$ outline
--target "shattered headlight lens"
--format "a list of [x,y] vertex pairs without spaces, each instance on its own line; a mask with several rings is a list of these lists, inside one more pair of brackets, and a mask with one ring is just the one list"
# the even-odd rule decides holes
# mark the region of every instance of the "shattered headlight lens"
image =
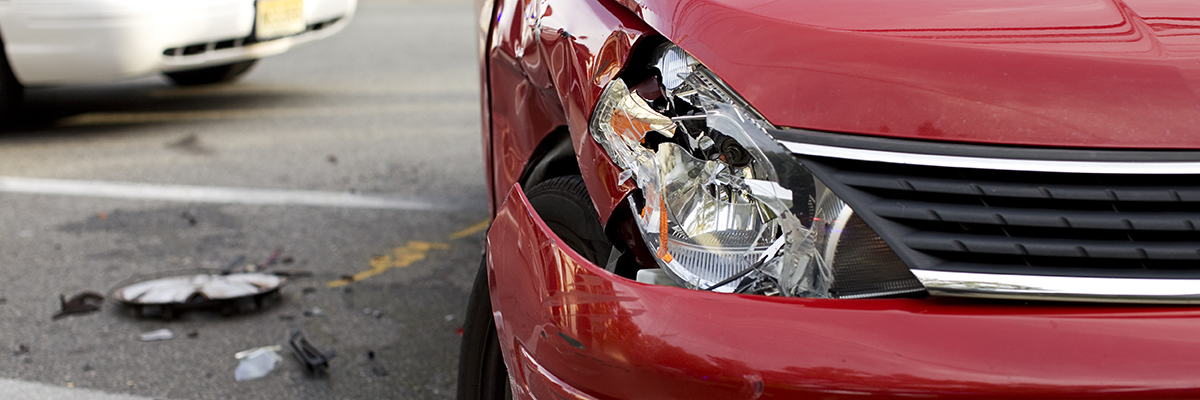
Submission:
[[[633,180],[642,193],[641,198],[630,202],[637,225],[660,267],[679,284],[689,288],[727,292],[810,297],[865,297],[920,291],[920,284],[875,233],[858,218],[849,207],[768,134],[769,124],[747,103],[694,58],[675,45],[667,43],[655,49],[650,77],[631,85],[618,77],[608,85],[596,106],[591,123],[591,134],[623,171],[619,180]],[[839,242],[856,246],[849,265],[835,267]],[[839,275],[845,285],[839,290]]]

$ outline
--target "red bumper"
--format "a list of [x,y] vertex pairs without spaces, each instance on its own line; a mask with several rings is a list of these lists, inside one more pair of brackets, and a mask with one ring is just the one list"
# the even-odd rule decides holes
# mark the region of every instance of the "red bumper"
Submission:
[[900,397],[935,395],[964,398],[1020,397],[1121,398],[1131,397],[1200,398],[1200,310],[1184,308],[931,300],[825,300],[719,294],[638,283],[612,275],[563,246],[532,209],[518,186],[514,186],[488,234],[489,282],[501,343],[519,398],[720,399],[765,398],[840,398],[871,394]]

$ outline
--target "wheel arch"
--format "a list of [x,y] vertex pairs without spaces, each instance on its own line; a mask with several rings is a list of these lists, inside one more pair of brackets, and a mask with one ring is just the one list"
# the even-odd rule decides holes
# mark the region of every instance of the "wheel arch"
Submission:
[[559,126],[544,137],[531,154],[518,180],[523,188],[531,188],[537,184],[558,177],[572,175],[581,175],[570,134],[566,126]]

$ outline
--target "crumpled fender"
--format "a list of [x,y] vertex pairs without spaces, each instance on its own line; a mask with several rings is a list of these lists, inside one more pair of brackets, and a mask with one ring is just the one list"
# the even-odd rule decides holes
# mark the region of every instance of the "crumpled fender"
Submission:
[[[543,0],[529,3],[526,17],[528,33],[522,36],[529,41],[522,59],[531,83],[536,86],[552,87],[556,93],[569,129],[581,172],[602,223],[606,223],[612,211],[633,187],[629,182],[618,182],[619,169],[590,135],[588,126],[594,106],[605,86],[620,73],[635,43],[642,38],[655,33],[630,11],[615,3],[607,1],[563,0]],[[536,47],[536,56],[531,56],[531,47]]]

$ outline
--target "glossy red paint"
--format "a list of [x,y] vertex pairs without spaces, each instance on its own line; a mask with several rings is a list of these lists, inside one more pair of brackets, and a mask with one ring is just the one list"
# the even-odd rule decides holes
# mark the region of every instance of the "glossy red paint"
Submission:
[[620,0],[656,29],[702,61],[776,125],[840,132],[919,139],[1022,145],[1111,148],[1200,148],[1200,2],[1184,0],[913,0],[906,1],[864,0],[748,1],[740,0]]
[[563,246],[532,209],[518,186],[512,187],[488,234],[490,288],[501,342],[510,371],[517,371],[518,398],[531,399],[530,393],[577,398],[666,399],[841,398],[871,394],[886,397],[938,396],[975,399],[1027,396],[1037,398],[1194,398],[1200,395],[1200,382],[1194,375],[1200,363],[1200,310],[1186,308],[921,300],[828,300],[719,294],[638,283],[612,275]]
[[1017,145],[1130,148],[1200,148],[1200,3],[1181,0],[908,0],[809,0],[801,2],[753,0],[620,0],[627,8],[606,0],[497,0],[494,13],[480,13],[495,23],[481,26],[485,74],[484,135],[495,218],[488,236],[488,273],[495,318],[518,398],[724,399],[939,395],[954,398],[1059,398],[1200,398],[1200,381],[1192,377],[1200,362],[1200,310],[1185,308],[927,300],[826,300],[718,294],[643,284],[612,275],[563,246],[532,209],[516,182],[538,144],[555,129],[568,128],[583,176],[603,221],[631,188],[616,183],[617,169],[588,133],[587,124],[599,92],[619,72],[640,38],[660,32],[699,58],[777,125],[880,136]]
[[[518,180],[537,145],[556,128],[564,126],[569,129],[582,174],[593,196],[601,221],[606,221],[613,208],[632,188],[615,182],[619,171],[589,134],[587,125],[595,102],[605,85],[619,73],[635,41],[652,31],[629,11],[614,3],[577,0],[559,0],[539,1],[515,0],[498,3],[496,25],[493,29],[487,57],[490,69],[490,132],[485,131],[485,142],[491,143],[492,184],[494,188],[507,188]],[[504,192],[493,190],[493,202],[499,203]]]
[[[475,0],[475,9],[478,13],[479,23],[477,34],[477,54],[480,70],[480,80],[481,144],[483,154],[485,176],[490,177],[494,175],[493,171],[492,142],[491,104],[490,87],[488,76],[490,69],[487,55],[491,47],[492,20],[495,16],[495,2],[491,0]],[[494,198],[489,198],[488,204],[489,210],[489,215],[494,215],[496,202]],[[495,188],[493,179],[486,179],[488,193],[495,193]]]
[[495,6],[495,22],[491,29],[483,61],[487,66],[485,89],[489,102],[485,107],[489,113],[483,134],[488,165],[493,205],[501,203],[504,190],[494,188],[508,188],[519,179],[530,156],[546,136],[565,123],[561,106],[549,83],[547,72],[540,62],[540,48],[530,41],[531,26],[520,17],[529,4],[525,1],[500,1]]

